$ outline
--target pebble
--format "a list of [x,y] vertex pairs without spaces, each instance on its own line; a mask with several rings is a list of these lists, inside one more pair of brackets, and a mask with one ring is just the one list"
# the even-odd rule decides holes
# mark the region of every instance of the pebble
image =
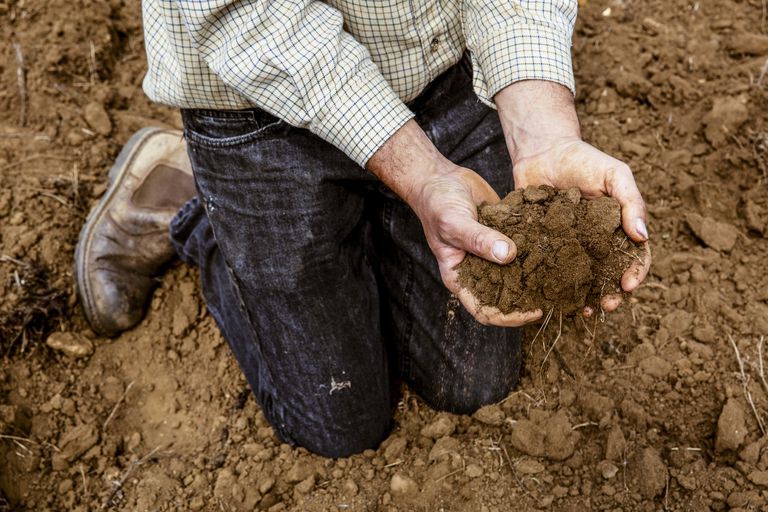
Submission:
[[747,433],[744,410],[737,400],[731,398],[725,404],[718,420],[715,444],[715,451],[720,452],[738,449],[743,443]]
[[390,482],[390,489],[394,495],[404,495],[415,494],[419,492],[418,484],[411,478],[399,472],[394,474]]
[[301,482],[313,475],[315,471],[313,467],[305,461],[299,460],[293,465],[286,475],[286,481],[290,483],[296,483]]
[[76,333],[68,332],[53,332],[46,340],[46,345],[55,350],[61,352],[70,357],[75,358],[82,358],[90,356],[94,351],[94,347],[92,342],[86,338]]
[[546,189],[541,188],[532,186],[528,186],[524,191],[524,197],[527,202],[532,203],[537,203],[545,201],[549,198],[549,194]]
[[316,481],[314,474],[306,478],[296,485],[294,489],[298,493],[303,495],[307,494],[314,488]]
[[747,475],[748,480],[757,485],[765,487],[768,487],[768,471],[753,471]]
[[59,471],[67,468],[70,463],[76,460],[91,448],[97,444],[99,440],[99,430],[92,424],[82,424],[71,429],[64,434],[60,439],[58,443],[59,451],[53,454],[52,459],[52,465],[53,469]]
[[505,415],[500,406],[495,404],[493,405],[488,405],[480,408],[473,414],[473,418],[484,424],[494,426],[499,426],[503,424],[505,417]]
[[395,437],[391,439],[384,450],[384,457],[387,463],[391,463],[395,462],[400,459],[404,452],[407,446],[407,439],[403,437]]
[[83,116],[86,122],[93,131],[101,135],[105,136],[110,134],[112,130],[112,123],[106,110],[102,104],[98,102],[91,102],[86,105],[83,111]]
[[608,480],[614,478],[618,472],[618,467],[613,463],[609,461],[605,460],[598,463],[598,469],[604,479]]
[[536,474],[543,472],[546,468],[541,463],[535,460],[531,459],[523,459],[515,464],[515,471],[519,473],[527,475]]
[[442,415],[421,429],[421,435],[432,439],[436,439],[450,435],[454,432],[456,427],[454,422],[447,416]]
[[482,467],[477,464],[468,464],[465,470],[465,474],[470,478],[477,478],[483,475],[483,471]]

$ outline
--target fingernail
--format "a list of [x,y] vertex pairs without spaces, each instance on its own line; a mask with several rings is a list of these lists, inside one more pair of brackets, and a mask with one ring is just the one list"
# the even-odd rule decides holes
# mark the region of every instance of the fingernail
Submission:
[[645,223],[642,219],[638,218],[636,221],[636,229],[637,231],[643,238],[647,240],[648,239],[648,235],[647,228]]
[[492,248],[492,252],[495,258],[500,262],[505,261],[508,256],[509,252],[509,245],[506,241],[498,240],[494,242]]

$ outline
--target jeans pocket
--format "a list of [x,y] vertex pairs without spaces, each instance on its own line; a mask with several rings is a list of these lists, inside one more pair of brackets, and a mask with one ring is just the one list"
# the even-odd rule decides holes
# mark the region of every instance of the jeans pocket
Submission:
[[201,146],[214,148],[234,146],[254,141],[270,133],[288,127],[287,123],[268,113],[258,109],[240,110],[231,111],[226,110],[183,109],[182,116],[185,130],[185,136],[190,142]]

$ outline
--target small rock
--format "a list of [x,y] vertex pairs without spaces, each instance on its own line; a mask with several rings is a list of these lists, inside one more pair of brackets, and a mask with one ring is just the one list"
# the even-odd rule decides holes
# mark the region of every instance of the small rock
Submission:
[[542,473],[545,469],[544,465],[537,461],[532,459],[523,459],[515,464],[515,468],[516,472],[527,475]]
[[739,458],[746,463],[754,465],[758,462],[762,445],[762,441],[756,441],[747,445],[739,454]]
[[738,31],[727,44],[728,50],[736,54],[758,56],[768,54],[768,36],[761,34],[751,33]]
[[582,197],[580,190],[576,187],[572,187],[564,191],[565,198],[571,203],[575,205],[579,204]]
[[673,366],[667,360],[655,355],[640,361],[639,366],[643,372],[657,378],[665,378],[670,372]]
[[449,436],[445,436],[437,440],[436,442],[430,451],[428,459],[431,462],[438,460],[446,455],[453,457],[460,457],[459,450],[460,443],[457,439]]
[[390,484],[390,489],[393,494],[398,495],[411,495],[419,492],[418,484],[411,478],[399,472],[393,475]]
[[60,451],[55,453],[52,458],[53,470],[62,470],[67,468],[68,464],[76,460],[91,448],[97,444],[99,440],[99,430],[92,424],[83,424],[73,428],[65,433],[60,439],[58,444]]
[[623,153],[643,158],[649,154],[650,150],[649,148],[639,143],[628,140],[624,140],[620,142],[620,149]]
[[730,137],[736,134],[739,128],[746,122],[749,117],[749,111],[746,105],[747,97],[722,97],[714,99],[712,109],[703,117],[702,121],[705,126],[705,138],[715,147],[721,147],[728,143]]
[[391,439],[384,450],[384,457],[387,463],[392,463],[397,461],[403,454],[407,446],[407,439],[403,437],[395,437]]
[[470,478],[477,478],[483,475],[483,469],[477,464],[468,464],[465,470],[465,474]]
[[316,482],[315,475],[313,474],[303,480],[294,487],[294,490],[299,494],[304,495],[309,493],[314,487]]
[[454,422],[446,415],[440,415],[432,422],[421,429],[421,435],[433,439],[438,439],[438,438],[450,435],[454,432],[456,427]]
[[355,481],[351,479],[347,479],[344,483],[343,487],[343,491],[346,496],[355,496],[359,493],[359,488]]
[[747,430],[745,420],[745,414],[743,409],[737,400],[731,398],[725,404],[718,420],[715,444],[716,451],[720,452],[737,449],[742,445],[747,434]]
[[749,480],[756,485],[762,486],[764,487],[768,487],[768,471],[753,471],[747,475],[748,480]]
[[700,342],[705,343],[711,343],[716,342],[717,334],[714,328],[710,324],[706,324],[700,326],[694,327],[692,334],[695,339]]
[[609,461],[605,460],[598,463],[598,470],[604,479],[608,480],[614,478],[618,472],[618,467],[613,463]]
[[660,455],[654,448],[649,447],[644,449],[631,458],[627,467],[628,477],[630,481],[632,489],[638,491],[643,496],[648,499],[652,499],[662,493],[667,486],[668,471],[667,467]]
[[685,218],[688,225],[696,237],[698,238],[708,246],[716,250],[728,252],[732,250],[739,236],[739,232],[737,228],[731,224],[715,221],[714,219],[706,218],[694,213],[688,213]]
[[232,471],[228,468],[223,468],[218,473],[214,487],[213,493],[216,498],[225,502],[230,502],[232,495],[232,490],[237,482],[237,480]]
[[531,419],[516,422],[512,427],[510,441],[513,446],[520,451],[534,457],[543,456],[555,460],[564,460],[571,456],[575,450],[576,444],[580,436],[577,432],[573,431],[565,410],[562,409],[550,416],[542,411],[531,411]]
[[625,456],[626,443],[625,438],[621,429],[618,425],[614,425],[609,433],[607,438],[605,458],[612,461],[619,462],[623,461]]
[[110,134],[112,130],[112,123],[106,110],[102,104],[98,102],[91,102],[86,105],[83,112],[83,115],[86,122],[94,132],[105,136]]
[[297,483],[305,480],[315,473],[314,467],[310,464],[299,459],[286,474],[286,481],[290,483]]
[[549,193],[547,189],[540,187],[530,186],[525,189],[523,194],[526,201],[530,203],[539,203],[544,201],[549,198]]
[[61,352],[70,357],[75,358],[82,358],[90,356],[94,351],[94,347],[92,342],[86,338],[76,333],[70,332],[53,332],[46,340],[46,345],[55,350]]
[[489,405],[482,407],[473,414],[473,418],[482,423],[493,426],[499,426],[503,424],[505,417],[504,413],[499,405],[493,404],[495,405]]

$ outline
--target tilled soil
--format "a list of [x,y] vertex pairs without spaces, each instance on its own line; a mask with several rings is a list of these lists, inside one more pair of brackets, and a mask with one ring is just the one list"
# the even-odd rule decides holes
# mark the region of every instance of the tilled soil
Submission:
[[460,284],[471,292],[480,305],[495,307],[503,313],[515,311],[551,310],[567,316],[579,314],[586,305],[598,310],[601,297],[622,292],[620,283],[621,277],[635,259],[640,260],[643,251],[630,240],[621,228],[621,207],[615,199],[606,197],[590,200],[584,199],[577,188],[558,191],[548,186],[534,187],[512,191],[497,204],[483,204],[478,209],[478,221],[510,237],[517,248],[516,258],[509,264],[500,265],[469,254],[458,267]]
[[[13,349],[0,360],[0,508],[19,510],[398,510],[495,511],[520,510],[761,510],[768,507],[768,395],[764,381],[761,340],[768,334],[768,186],[766,182],[768,148],[766,60],[768,49],[762,3],[756,0],[583,2],[574,42],[580,111],[585,139],[631,163],[649,207],[650,236],[655,259],[651,277],[617,313],[585,321],[552,315],[546,327],[527,329],[525,374],[519,387],[505,400],[470,417],[436,413],[406,391],[397,409],[393,433],[379,449],[346,459],[328,460],[279,443],[252,399],[234,361],[200,299],[195,272],[178,264],[161,280],[144,323],[111,341],[90,332],[76,306],[71,273],[73,246],[87,211],[105,190],[106,173],[120,147],[135,130],[148,124],[180,125],[176,112],[149,103],[139,88],[144,66],[138,0],[101,2],[14,0],[0,3],[0,173],[0,283],[3,347]],[[51,349],[39,340],[52,331],[57,332]],[[21,67],[26,83],[20,88],[17,68]]]

